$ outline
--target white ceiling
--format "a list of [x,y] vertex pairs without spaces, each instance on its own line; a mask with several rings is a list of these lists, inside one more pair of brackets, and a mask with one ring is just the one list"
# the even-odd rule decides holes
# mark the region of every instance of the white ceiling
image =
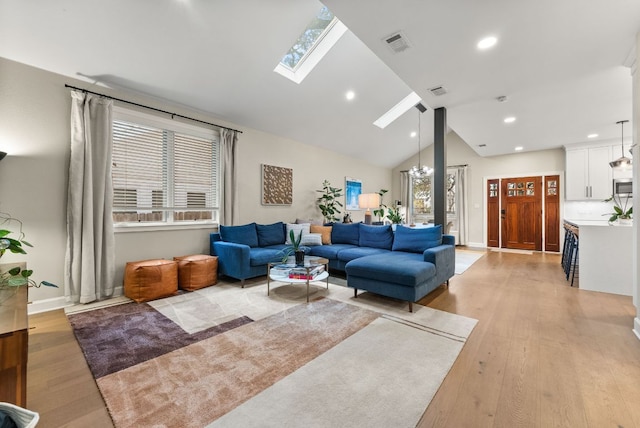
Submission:
[[[408,135],[417,128],[418,112],[413,109],[382,131],[371,123],[414,89],[430,108],[422,117],[422,146],[432,142],[434,107],[446,106],[449,126],[482,156],[512,153],[515,146],[523,146],[525,151],[551,148],[586,141],[586,134],[599,133],[599,139],[620,139],[618,120],[631,119],[632,93],[630,70],[624,65],[640,27],[640,0],[585,1],[581,0],[494,1],[460,0],[441,1],[431,0],[324,0],[327,5],[350,29],[299,86],[272,71],[278,62],[323,4],[315,0],[247,0],[239,1],[163,0],[83,0],[0,0],[0,56],[103,86],[139,92],[197,109],[234,123],[349,155],[391,168],[416,153],[418,143]],[[400,29],[413,46],[401,54],[393,54],[381,39]],[[485,35],[498,36],[498,44],[491,50],[479,52],[474,45]],[[434,98],[426,89],[443,84],[450,93]],[[518,117],[515,123],[506,126],[501,120],[510,114]],[[343,95],[353,89],[357,97],[349,103]],[[506,94],[508,101],[500,104],[494,98]]]

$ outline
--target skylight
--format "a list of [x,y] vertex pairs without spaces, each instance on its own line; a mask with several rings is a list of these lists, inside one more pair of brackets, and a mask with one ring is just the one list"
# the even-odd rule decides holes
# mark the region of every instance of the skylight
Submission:
[[339,21],[327,7],[323,7],[299,37],[294,44],[284,56],[274,70],[276,72],[284,76],[297,83],[301,82],[319,62],[324,56],[346,31],[346,26]]
[[420,96],[414,92],[412,92],[402,100],[379,118],[373,124],[377,126],[382,129],[383,129],[422,100],[421,99]]

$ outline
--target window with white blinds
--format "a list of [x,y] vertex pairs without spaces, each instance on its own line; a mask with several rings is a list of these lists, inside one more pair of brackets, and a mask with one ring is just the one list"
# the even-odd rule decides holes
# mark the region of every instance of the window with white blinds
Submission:
[[146,118],[137,113],[129,115],[122,113],[114,116],[113,127],[112,179],[113,183],[113,218],[115,223],[161,223],[216,222],[218,217],[219,201],[218,193],[219,147],[216,133],[206,129],[201,130],[156,118]]

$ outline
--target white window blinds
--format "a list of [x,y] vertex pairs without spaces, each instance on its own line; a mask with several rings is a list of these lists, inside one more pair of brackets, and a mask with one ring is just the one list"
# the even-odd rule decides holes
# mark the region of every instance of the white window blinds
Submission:
[[206,138],[171,129],[161,128],[135,122],[116,119],[113,123],[113,175],[114,201],[113,212],[114,222],[119,223],[206,221],[213,221],[217,219],[218,202],[218,145],[215,138]]

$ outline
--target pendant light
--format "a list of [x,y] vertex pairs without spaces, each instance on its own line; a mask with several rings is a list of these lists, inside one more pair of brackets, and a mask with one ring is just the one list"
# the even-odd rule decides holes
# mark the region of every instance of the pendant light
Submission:
[[625,169],[630,168],[632,164],[632,160],[624,156],[624,144],[623,140],[624,132],[624,123],[628,122],[628,120],[617,121],[616,124],[621,124],[622,133],[621,138],[621,148],[622,156],[614,161],[610,162],[609,164],[612,168],[616,168]]
[[420,102],[415,106],[418,111],[418,135],[417,133],[418,141],[418,166],[413,166],[409,169],[408,174],[412,177],[416,179],[422,179],[429,176],[433,173],[433,169],[426,166],[421,166],[421,135],[420,128],[421,120],[420,122],[421,115],[426,109]]

